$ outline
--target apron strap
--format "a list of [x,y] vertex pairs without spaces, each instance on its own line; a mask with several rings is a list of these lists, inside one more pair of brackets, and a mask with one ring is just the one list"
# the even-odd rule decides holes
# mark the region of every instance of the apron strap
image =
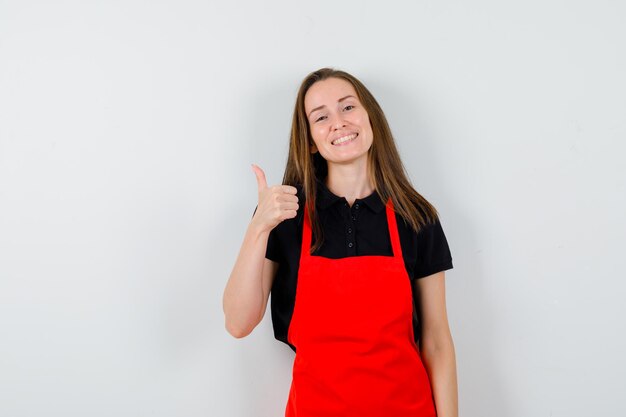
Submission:
[[403,257],[396,217],[393,204],[391,197],[390,197],[386,205],[386,209],[387,219],[389,234],[392,246],[393,253],[393,257],[402,262],[403,264]]
[[312,232],[310,222],[308,216],[308,202],[306,202],[304,206],[303,227],[302,243],[301,252],[301,258],[310,258],[310,251],[312,240]]

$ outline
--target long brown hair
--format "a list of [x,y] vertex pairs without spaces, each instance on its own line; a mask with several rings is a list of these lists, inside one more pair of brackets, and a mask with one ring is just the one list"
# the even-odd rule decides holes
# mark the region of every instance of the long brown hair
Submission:
[[318,152],[310,154],[310,145],[313,141],[305,111],[304,98],[309,88],[315,83],[332,77],[346,80],[352,84],[362,105],[368,113],[373,135],[373,142],[368,152],[368,176],[375,190],[384,203],[391,197],[396,212],[418,233],[426,224],[435,222],[438,217],[438,211],[414,189],[409,180],[401,160],[386,118],[380,106],[368,89],[356,78],[349,73],[331,68],[323,68],[308,74],[302,82],[297,95],[292,122],[288,159],[283,179],[283,185],[302,186],[310,222],[317,238],[311,248],[311,254],[323,244],[323,234],[315,208],[317,188],[316,180],[322,181],[328,172],[327,162]]

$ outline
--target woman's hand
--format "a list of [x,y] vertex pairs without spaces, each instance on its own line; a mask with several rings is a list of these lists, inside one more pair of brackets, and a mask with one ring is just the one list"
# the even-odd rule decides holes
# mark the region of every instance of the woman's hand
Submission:
[[250,333],[263,318],[274,278],[279,264],[266,258],[267,245],[271,230],[285,219],[296,217],[298,206],[297,190],[294,186],[279,185],[268,188],[263,170],[257,166],[253,164],[253,170],[257,179],[259,195],[259,203],[245,234],[239,254],[225,288],[223,298],[223,308],[225,316],[225,327],[230,334],[238,338],[244,337]]
[[281,222],[284,220],[295,217],[299,206],[296,187],[286,185],[277,185],[268,187],[264,171],[256,165],[252,163],[252,167],[256,177],[258,186],[258,204],[257,209],[252,219],[251,223],[261,231],[269,232]]

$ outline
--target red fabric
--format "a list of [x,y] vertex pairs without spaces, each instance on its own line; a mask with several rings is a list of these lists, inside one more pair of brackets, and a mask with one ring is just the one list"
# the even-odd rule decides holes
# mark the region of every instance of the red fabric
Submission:
[[410,279],[405,268],[393,205],[390,198],[386,206],[389,230],[394,256],[358,256],[335,259],[309,255],[312,233],[305,205],[302,246],[294,310],[287,338],[296,348],[292,381],[285,413],[285,417],[435,417],[436,413],[429,378],[420,358],[419,349],[414,340],[412,321],[413,305]]

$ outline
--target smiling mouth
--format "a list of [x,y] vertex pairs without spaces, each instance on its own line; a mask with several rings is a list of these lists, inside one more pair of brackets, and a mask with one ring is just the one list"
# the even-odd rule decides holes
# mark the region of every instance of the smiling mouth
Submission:
[[331,142],[331,144],[336,146],[344,144],[346,144],[352,141],[359,135],[356,133],[353,134],[344,136],[335,140]]

